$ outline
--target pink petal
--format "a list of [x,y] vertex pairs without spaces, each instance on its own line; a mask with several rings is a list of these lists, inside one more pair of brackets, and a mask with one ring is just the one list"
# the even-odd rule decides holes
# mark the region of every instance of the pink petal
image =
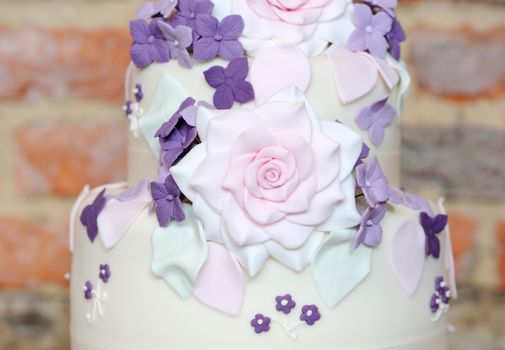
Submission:
[[367,53],[363,52],[364,53],[360,53],[365,56],[369,59],[373,61],[382,77],[390,89],[394,87],[399,83],[400,79],[399,75],[397,70],[390,65],[386,60],[373,56]]
[[338,93],[342,103],[346,104],[354,101],[368,94],[374,87],[377,81],[378,75],[377,69],[373,63],[368,59],[357,53],[342,49],[335,49],[328,54],[331,64]]
[[[283,44],[274,46],[261,50],[257,53],[250,70],[250,78],[254,88],[257,103],[261,104],[278,92],[288,87],[294,86],[299,88],[300,90],[305,91],[310,83],[311,75],[311,68],[310,63],[306,55],[296,46]],[[272,79],[273,75],[276,79]]]
[[208,257],[199,274],[196,283],[194,291],[194,296],[202,302],[218,310],[235,316],[239,315],[243,300],[244,292],[244,284],[242,272],[240,267],[236,260],[231,256],[223,245],[212,242],[208,242]]
[[260,199],[248,193],[244,193],[244,201],[245,209],[250,218],[258,225],[268,225],[277,222],[282,219],[286,215],[274,208],[269,205],[268,201]]
[[289,150],[293,155],[297,162],[300,181],[307,179],[313,172],[315,164],[314,154],[313,150],[309,144],[301,137],[297,134],[296,134],[289,131],[285,132],[278,132],[275,134],[278,143]]
[[319,131],[314,133],[314,137],[312,143],[315,161],[314,171],[317,179],[317,190],[318,192],[324,189],[334,182],[334,180],[338,178],[341,167],[340,166],[341,158],[340,153],[341,151],[339,143],[331,139]]
[[390,262],[395,276],[407,295],[412,296],[415,292],[421,280],[425,259],[425,235],[421,226],[416,221],[410,220],[402,224],[392,238],[390,248]]
[[270,5],[269,5],[267,0],[246,0],[246,1],[249,6],[259,17],[270,20],[277,21],[279,20],[278,16],[275,13]]
[[[244,188],[244,180],[247,169],[253,160],[255,156],[254,154],[246,154],[233,161],[233,166],[229,167],[225,176],[222,183],[223,188],[231,192],[234,197],[236,202],[241,206],[243,206]],[[256,194],[261,195],[258,188]],[[257,188],[257,182],[254,186]],[[251,192],[251,189],[248,190]]]
[[322,13],[323,8],[310,8],[300,9],[293,11],[280,9],[274,6],[273,9],[277,16],[283,21],[291,24],[303,26],[304,25],[312,24],[318,21]]
[[301,247],[306,243],[314,229],[314,227],[312,226],[301,225],[295,224],[286,220],[281,220],[274,224],[265,227],[265,229],[272,238],[275,241],[285,248],[290,249],[297,249]]
[[[260,150],[270,146],[274,146],[278,145],[277,135],[272,134],[268,129],[251,128],[239,133],[234,132],[236,139],[231,148],[230,156],[230,160],[233,160],[243,155],[252,153],[255,154]],[[227,128],[227,132],[231,134],[228,130],[232,130]],[[211,121],[211,128],[213,124]],[[210,131],[208,135],[211,135]],[[210,143],[210,137],[209,140]]]
[[[289,197],[287,200],[280,202],[270,202],[269,205],[284,213],[289,214],[293,214],[302,213],[308,210],[311,204],[311,202],[316,191],[316,187],[317,183],[315,176],[310,176],[302,182],[300,182],[298,186]],[[297,178],[294,180],[298,180]]]

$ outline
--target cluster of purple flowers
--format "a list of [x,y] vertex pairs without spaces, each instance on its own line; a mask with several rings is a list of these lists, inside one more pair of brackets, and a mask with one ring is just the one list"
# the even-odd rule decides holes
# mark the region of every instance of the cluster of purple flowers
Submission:
[[130,30],[133,42],[130,52],[131,60],[140,68],[145,68],[153,62],[164,63],[176,58],[181,66],[188,68],[192,66],[189,52],[193,52],[195,59],[206,61],[218,56],[229,61],[243,55],[243,48],[238,39],[244,28],[244,23],[241,16],[233,15],[225,17],[220,21],[211,14],[215,6],[210,0],[161,0],[156,3],[148,2],[140,7],[136,14],[139,18],[130,22]]
[[348,48],[354,51],[367,51],[371,54],[379,58],[385,58],[387,51],[398,61],[401,55],[400,45],[406,38],[404,31],[396,16],[397,0],[366,0],[362,3],[356,4],[353,13],[353,19],[356,29],[351,35],[348,42]]
[[[100,264],[99,267],[99,279],[103,281],[104,283],[108,283],[109,280],[111,276],[110,266],[107,264]],[[89,281],[86,281],[83,288],[84,292],[84,297],[87,301],[93,299],[94,287],[91,281],[87,280]]]
[[[312,304],[312,305],[303,305],[299,319],[307,325],[312,326],[322,317],[317,306]],[[275,297],[276,305],[276,310],[286,315],[290,314],[292,310],[296,307],[296,303],[290,294],[286,294]],[[255,329],[253,330],[258,334],[270,331],[271,318],[259,313],[251,320],[250,325]]]
[[127,118],[133,114],[134,112],[134,108],[137,108],[138,104],[143,100],[144,94],[141,84],[136,84],[132,91],[135,99],[136,105],[135,105],[133,101],[130,100],[126,101],[125,106],[124,104],[123,109]]
[[450,302],[451,296],[451,292],[449,288],[446,284],[442,276],[435,277],[435,291],[430,300],[430,306],[432,313],[436,313],[440,309],[441,305],[448,306]]

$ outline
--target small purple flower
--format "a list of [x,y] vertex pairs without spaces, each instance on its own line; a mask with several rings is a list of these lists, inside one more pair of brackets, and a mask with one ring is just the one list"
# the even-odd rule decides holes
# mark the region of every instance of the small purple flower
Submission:
[[364,163],[364,160],[368,157],[370,152],[370,148],[364,143],[363,142],[361,152],[356,163],[354,167],[356,168],[358,166]]
[[88,237],[93,243],[96,238],[98,233],[98,229],[97,218],[104,208],[107,200],[105,197],[105,189],[103,189],[91,204],[85,207],[82,212],[80,218],[81,223],[86,227]]
[[141,102],[144,96],[143,89],[141,84],[136,84],[134,90],[133,88],[133,92],[135,97],[136,102],[139,103]]
[[125,111],[125,116],[128,118],[132,113],[133,115],[132,102],[133,101],[126,101],[125,105],[123,107],[124,113]]
[[278,296],[275,298],[276,302],[276,310],[284,313],[285,314],[289,314],[293,308],[295,308],[296,304],[291,295],[287,294],[283,296]]
[[383,141],[386,127],[390,125],[395,120],[396,113],[393,107],[387,103],[388,98],[387,97],[376,102],[370,107],[363,108],[359,113],[356,118],[357,125],[363,130],[367,130],[371,141],[377,147],[381,145]]
[[84,287],[84,296],[86,300],[91,300],[93,297],[93,286],[92,284],[89,280],[85,282]]
[[214,5],[211,1],[207,0],[179,0],[178,5],[179,11],[176,16],[172,19],[171,24],[174,27],[181,25],[189,27],[192,29],[193,39],[194,43],[199,37],[196,31],[196,19],[198,15],[211,15]]
[[165,227],[170,223],[172,219],[176,220],[178,222],[185,220],[185,216],[180,197],[181,193],[171,174],[166,178],[164,183],[153,182],[150,184],[152,195],[156,205],[156,213],[160,226]]
[[420,196],[410,193],[404,191],[398,188],[390,186],[390,190],[389,201],[395,204],[402,204],[409,208],[418,210],[426,212],[432,215],[432,209],[430,203],[425,199]]
[[440,305],[440,299],[437,293],[435,293],[431,296],[430,301],[430,308],[432,313],[436,313],[439,309]]
[[194,44],[194,57],[199,60],[206,61],[210,60],[217,56],[229,61],[243,55],[243,48],[238,39],[244,28],[244,22],[241,16],[237,15],[231,15],[224,18],[221,22],[215,17],[208,15],[199,15],[196,19],[196,30],[200,38]]
[[395,15],[395,11],[397,7],[397,0],[365,0],[365,4],[366,3],[374,7],[378,7],[383,10],[391,16],[394,17]]
[[357,184],[361,189],[370,207],[374,207],[381,203],[386,201],[389,199],[390,191],[388,180],[384,174],[376,157],[373,157],[369,162],[359,165],[356,169]]
[[99,273],[99,277],[104,283],[108,283],[108,281],[111,276],[110,268],[108,264],[100,264],[99,268],[100,272]]
[[248,74],[249,70],[247,58],[243,57],[233,59],[226,68],[218,66],[214,66],[204,72],[205,79],[210,86],[216,89],[213,99],[214,106],[218,109],[228,109],[232,107],[234,102],[245,103],[254,99],[254,91],[252,85],[245,80]]
[[363,243],[370,247],[377,247],[380,243],[382,239],[383,233],[382,228],[380,224],[384,217],[388,206],[384,203],[382,203],[373,208],[369,207],[362,216],[360,225],[358,231],[356,235],[353,243],[353,247],[356,248],[362,243]]
[[399,61],[401,56],[401,50],[400,43],[406,40],[406,36],[404,31],[400,23],[397,18],[393,18],[392,26],[390,32],[387,33],[386,37],[389,43],[390,48],[389,50],[393,58]]
[[316,321],[320,320],[321,316],[321,315],[317,306],[313,305],[304,305],[302,308],[302,312],[300,316],[300,320],[305,322],[306,324],[310,326],[314,325]]
[[270,325],[271,319],[268,317],[261,314],[256,314],[254,319],[252,320],[251,320],[250,324],[254,329],[257,334],[263,333],[264,332],[268,332],[270,329]]
[[190,27],[182,26],[181,25],[174,28],[169,24],[162,21],[158,21],[159,27],[165,38],[168,48],[170,59],[177,59],[180,65],[186,68],[192,68],[191,60],[187,49],[192,43],[192,31]]
[[451,292],[450,289],[445,282],[443,276],[439,276],[435,278],[435,289],[443,303],[445,304],[449,304],[451,296]]
[[168,45],[164,38],[163,34],[159,28],[158,22],[162,20],[154,19],[148,24],[144,19],[137,19],[139,20],[130,21],[130,30],[133,40],[133,44],[130,50],[130,57],[137,67],[142,68],[146,67],[153,62],[161,63],[168,62],[170,58]]
[[163,123],[154,136],[158,137],[162,152],[161,159],[162,166],[166,169],[169,169],[178,159],[181,154],[191,147],[197,136],[197,132],[195,127],[196,123],[196,106],[194,105],[196,101],[190,97],[183,101],[176,112],[170,118],[167,122]]
[[153,17],[160,15],[166,18],[170,17],[177,3],[177,0],[160,0],[155,3],[151,1],[149,1],[140,6],[137,11],[136,14],[138,18],[145,19],[147,20]]
[[381,58],[385,58],[388,48],[388,43],[386,39],[386,34],[390,32],[392,25],[392,19],[386,12],[379,12],[374,14],[369,6],[364,4],[356,4],[352,15],[354,23],[357,29],[350,35],[347,47],[353,51],[364,51],[368,50],[372,55]]
[[440,243],[439,239],[436,235],[444,230],[448,222],[448,215],[436,215],[434,218],[425,212],[420,212],[420,223],[424,230],[426,237],[425,250],[426,256],[432,256],[437,259],[439,258],[440,254]]

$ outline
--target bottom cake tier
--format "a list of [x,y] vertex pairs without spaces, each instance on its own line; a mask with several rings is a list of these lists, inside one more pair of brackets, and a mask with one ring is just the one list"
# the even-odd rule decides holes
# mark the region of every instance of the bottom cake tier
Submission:
[[[329,308],[322,299],[314,281],[310,266],[298,274],[271,259],[255,278],[244,277],[245,293],[241,310],[236,318],[206,306],[193,297],[183,300],[160,278],[153,273],[151,268],[153,256],[152,232],[159,226],[155,215],[148,207],[144,208],[117,244],[112,249],[106,249],[100,239],[91,242],[83,226],[76,223],[72,243],[74,247],[71,276],[71,338],[73,350],[120,350],[261,349],[289,350],[301,349],[328,350],[332,349],[359,350],[372,349],[447,350],[446,332],[447,324],[444,313],[434,312],[433,298],[436,280],[445,275],[444,252],[446,231],[440,234],[441,254],[440,259],[426,258],[416,289],[409,295],[398,280],[398,271],[392,268],[391,242],[401,225],[408,221],[419,221],[419,212],[402,206],[391,206],[382,224],[384,234],[382,242],[373,252],[370,271],[367,277],[335,307]],[[77,208],[78,213],[95,198],[99,191],[94,189]],[[275,298],[288,295],[290,300],[283,301]],[[304,308],[304,305],[317,306],[317,309]],[[110,193],[121,191],[113,188]],[[96,274],[100,269],[100,280]]]

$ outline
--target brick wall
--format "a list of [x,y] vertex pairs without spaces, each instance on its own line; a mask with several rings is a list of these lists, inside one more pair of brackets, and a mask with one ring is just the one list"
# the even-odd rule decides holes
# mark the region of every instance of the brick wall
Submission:
[[[126,131],[121,112],[123,76],[128,60],[129,37],[127,23],[140,1],[134,0],[0,0],[0,331],[0,349],[69,349],[65,326],[68,315],[64,275],[69,269],[70,256],[67,251],[67,216],[74,197],[86,182],[94,185],[124,179],[126,170]],[[505,1],[421,1],[404,1],[400,8],[400,16],[409,36],[403,51],[414,76],[414,83],[407,101],[403,123],[404,132],[403,167],[405,186],[432,197],[443,195],[448,197],[459,281],[471,293],[493,293],[505,288]]]

